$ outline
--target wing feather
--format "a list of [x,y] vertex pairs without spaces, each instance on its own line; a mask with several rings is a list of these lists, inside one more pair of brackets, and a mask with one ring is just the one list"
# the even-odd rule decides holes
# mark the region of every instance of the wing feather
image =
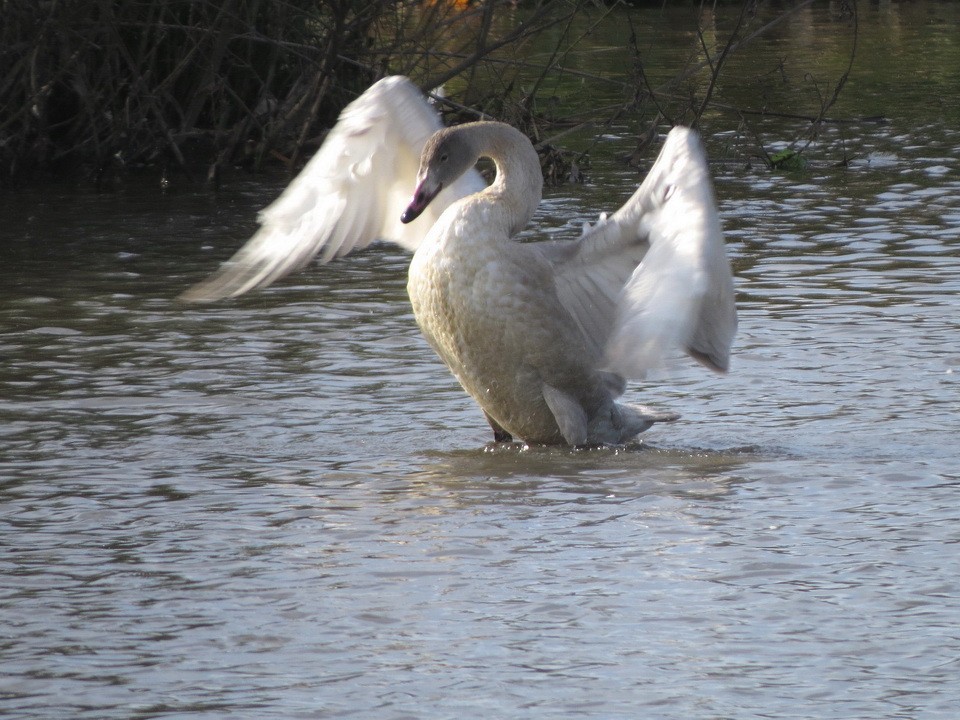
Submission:
[[715,371],[725,371],[729,363],[729,350],[737,326],[733,284],[703,147],[693,130],[674,127],[652,169],[635,193],[616,213],[585,229],[579,241],[562,248],[544,248],[557,267],[556,283],[559,300],[576,320],[587,341],[608,371],[625,378],[641,378],[650,369],[663,365],[670,354],[680,349]]
[[617,305],[624,286],[647,251],[647,243],[644,237],[616,215],[602,218],[595,225],[586,227],[579,240],[573,243],[543,243],[543,249],[556,265],[555,282],[559,299],[578,324],[596,361],[601,362],[617,317]]
[[398,76],[381,79],[344,110],[320,149],[276,201],[260,213],[261,229],[214,274],[186,291],[181,298],[199,303],[238,295],[269,284],[303,266],[319,253],[323,263],[365,247],[377,239],[392,241],[413,252],[436,219],[451,202],[485,187],[482,178],[474,169],[442,192],[420,218],[406,226],[400,223],[400,215],[414,189],[420,154],[427,139],[443,124],[417,87],[406,78]]

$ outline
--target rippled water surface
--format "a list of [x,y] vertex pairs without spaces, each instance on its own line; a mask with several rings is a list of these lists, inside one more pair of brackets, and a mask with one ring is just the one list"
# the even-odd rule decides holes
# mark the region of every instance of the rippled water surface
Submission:
[[[905,110],[888,122],[828,128],[818,143],[849,142],[853,160],[846,168],[815,161],[805,174],[778,174],[747,164],[724,135],[709,138],[721,211],[737,279],[740,325],[731,375],[718,378],[686,364],[629,391],[628,397],[681,412],[683,420],[647,432],[639,445],[619,450],[493,449],[482,417],[420,337],[405,297],[406,256],[385,246],[314,269],[257,295],[213,306],[182,306],[171,299],[228,255],[253,229],[253,211],[278,191],[257,178],[237,182],[220,195],[179,188],[165,195],[132,184],[110,194],[54,186],[4,194],[0,246],[0,716],[63,718],[955,718],[960,702],[960,194],[960,131],[940,115],[916,123]],[[626,198],[637,179],[615,164],[597,163],[589,185],[552,190],[540,219],[554,230],[576,224],[611,204],[611,186]]]

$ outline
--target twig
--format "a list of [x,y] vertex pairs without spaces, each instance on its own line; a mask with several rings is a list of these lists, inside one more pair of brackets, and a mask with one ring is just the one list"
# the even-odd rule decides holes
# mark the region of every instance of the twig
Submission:
[[447,70],[432,78],[420,86],[425,90],[431,89],[441,86],[494,51],[515,42],[536,32],[540,32],[565,21],[569,14],[541,25],[535,25],[550,13],[550,5],[541,5],[533,15],[525,22],[519,24],[515,29],[499,40],[481,47],[454,67]]
[[735,40],[738,36],[743,25],[751,0],[744,0],[734,29],[715,63],[710,60],[709,52],[703,37],[702,30],[698,24],[697,33],[711,70],[711,76],[710,81],[699,108],[695,113],[693,127],[697,126],[711,99],[721,70],[732,49],[736,45]]

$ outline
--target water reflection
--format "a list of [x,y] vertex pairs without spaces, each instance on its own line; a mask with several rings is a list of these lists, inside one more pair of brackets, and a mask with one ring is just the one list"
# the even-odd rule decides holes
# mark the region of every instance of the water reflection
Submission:
[[501,503],[503,491],[517,490],[521,500],[532,490],[539,497],[552,491],[570,495],[609,497],[637,497],[652,493],[694,494],[700,496],[727,492],[725,486],[737,481],[737,469],[758,459],[756,452],[750,449],[736,449],[719,452],[660,449],[638,445],[615,449],[600,448],[576,450],[561,448],[526,447],[520,444],[500,445],[491,444],[479,451],[444,451],[428,453],[417,472],[409,476],[414,483],[476,493],[488,488]]

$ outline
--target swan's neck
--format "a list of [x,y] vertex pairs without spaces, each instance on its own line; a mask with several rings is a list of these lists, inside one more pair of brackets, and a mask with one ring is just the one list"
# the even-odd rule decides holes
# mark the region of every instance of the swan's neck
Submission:
[[466,131],[477,156],[490,158],[496,166],[496,177],[493,183],[479,194],[480,198],[500,210],[498,214],[503,218],[507,235],[514,236],[528,224],[540,203],[542,196],[543,179],[538,156],[527,137],[511,126],[497,122],[478,122],[460,126]]

